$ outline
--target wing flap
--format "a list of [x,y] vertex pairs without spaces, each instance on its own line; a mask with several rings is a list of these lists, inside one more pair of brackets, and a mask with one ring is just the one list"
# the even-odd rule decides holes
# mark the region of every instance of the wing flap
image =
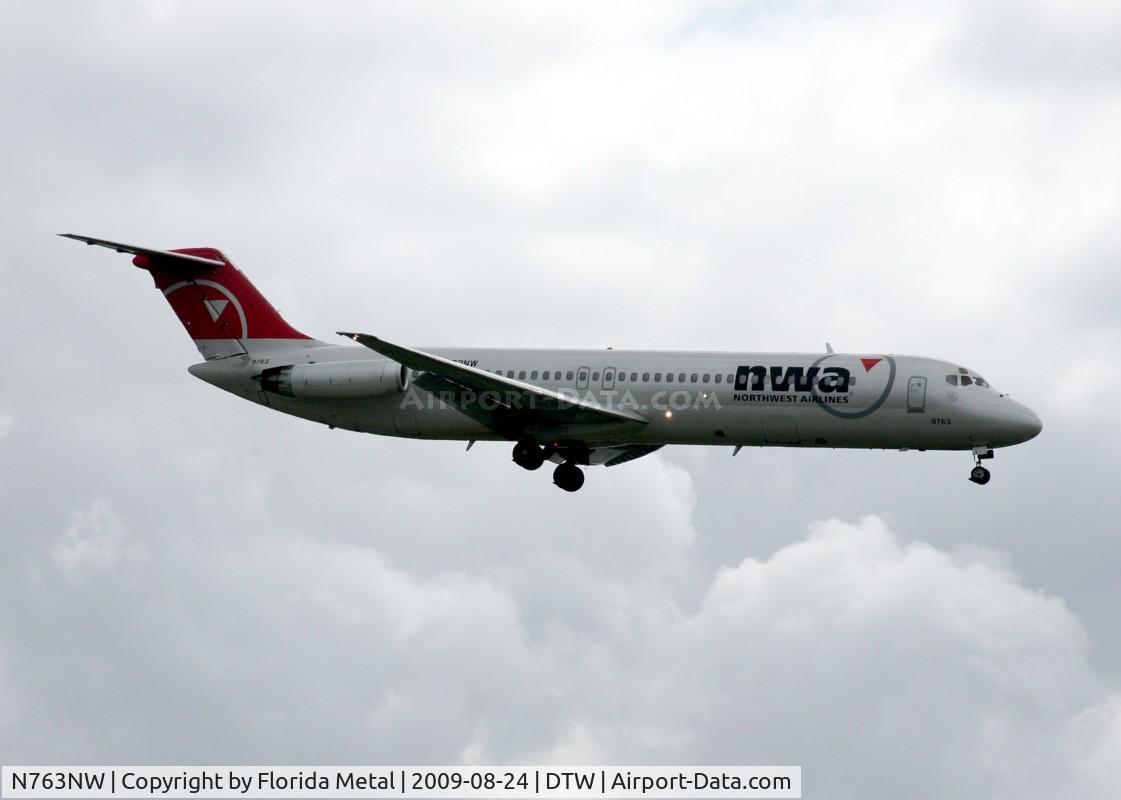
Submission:
[[617,466],[637,459],[655,452],[664,446],[660,444],[655,445],[628,445],[613,450],[615,454],[603,461],[604,465],[608,467]]

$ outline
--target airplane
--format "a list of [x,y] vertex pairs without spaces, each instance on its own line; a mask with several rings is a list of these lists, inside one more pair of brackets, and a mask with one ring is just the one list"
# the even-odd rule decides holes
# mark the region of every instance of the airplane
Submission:
[[468,451],[478,441],[512,441],[512,461],[529,471],[554,462],[553,483],[566,492],[577,492],[586,480],[582,466],[618,466],[673,444],[732,446],[734,455],[746,446],[972,451],[971,481],[984,486],[992,476],[982,462],[994,457],[993,449],[1026,442],[1039,434],[1043,423],[1029,408],[995,389],[975,371],[939,359],[880,353],[837,353],[828,344],[822,353],[787,353],[441,347],[417,349],[358,332],[338,332],[354,344],[330,344],[293,329],[223,253],[211,247],[160,250],[72,234],[60,236],[133,255],[133,264],[149,273],[205,360],[187,368],[195,377],[264,407],[340,429],[398,437],[466,441]]

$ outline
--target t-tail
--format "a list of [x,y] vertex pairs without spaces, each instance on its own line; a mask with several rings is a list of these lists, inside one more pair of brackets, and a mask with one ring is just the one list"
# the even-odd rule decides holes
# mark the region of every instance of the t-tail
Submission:
[[72,234],[59,234],[64,237],[134,255],[133,264],[148,272],[205,359],[212,360],[262,351],[323,344],[291,327],[239,269],[219,250],[206,247],[158,250]]

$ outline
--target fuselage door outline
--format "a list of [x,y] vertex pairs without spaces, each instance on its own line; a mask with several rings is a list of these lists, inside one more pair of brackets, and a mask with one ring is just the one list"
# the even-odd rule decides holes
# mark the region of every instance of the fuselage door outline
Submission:
[[925,402],[927,383],[927,378],[922,376],[915,376],[910,378],[908,382],[907,401],[907,411],[910,413],[923,413],[925,410]]

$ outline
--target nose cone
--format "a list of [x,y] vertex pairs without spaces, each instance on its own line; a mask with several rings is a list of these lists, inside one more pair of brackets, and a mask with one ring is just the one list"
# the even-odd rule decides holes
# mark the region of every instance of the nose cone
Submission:
[[1022,443],[1034,438],[1042,431],[1042,423],[1039,417],[1029,408],[1014,401],[1010,401],[1010,406],[1002,416],[1002,432],[1010,439],[1012,444]]

